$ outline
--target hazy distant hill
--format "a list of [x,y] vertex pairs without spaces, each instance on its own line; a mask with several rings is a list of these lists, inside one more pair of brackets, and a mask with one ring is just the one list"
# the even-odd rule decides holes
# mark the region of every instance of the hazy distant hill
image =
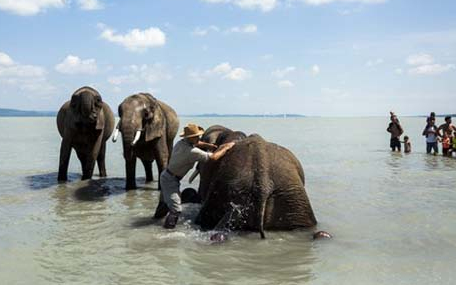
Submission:
[[186,115],[182,115],[180,116],[187,117],[256,117],[263,117],[284,118],[298,118],[305,117],[304,115],[294,114],[217,114],[213,113],[215,114],[206,114]]
[[56,116],[56,112],[44,111],[27,111],[12,109],[6,109],[0,108],[0,117],[41,117]]

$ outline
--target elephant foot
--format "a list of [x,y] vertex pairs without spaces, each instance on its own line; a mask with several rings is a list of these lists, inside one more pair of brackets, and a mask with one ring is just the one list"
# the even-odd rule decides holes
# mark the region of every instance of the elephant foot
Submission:
[[59,183],[64,183],[68,181],[67,176],[59,175],[57,180],[58,180]]
[[318,231],[320,232],[317,232],[313,234],[313,238],[314,240],[319,239],[331,239],[332,237],[332,235],[327,232],[323,231]]
[[137,188],[136,182],[127,182],[126,185],[125,190],[126,188],[126,191],[132,190],[136,190]]
[[87,180],[92,178],[92,175],[83,175],[81,179],[82,180]]

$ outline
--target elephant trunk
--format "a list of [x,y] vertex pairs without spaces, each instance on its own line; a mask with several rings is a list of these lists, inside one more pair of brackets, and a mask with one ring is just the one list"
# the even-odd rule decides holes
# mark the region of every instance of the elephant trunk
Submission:
[[82,116],[88,120],[90,122],[95,122],[97,118],[98,114],[97,114],[95,109],[93,106],[93,96],[90,94],[85,92],[80,95],[81,97],[81,112]]

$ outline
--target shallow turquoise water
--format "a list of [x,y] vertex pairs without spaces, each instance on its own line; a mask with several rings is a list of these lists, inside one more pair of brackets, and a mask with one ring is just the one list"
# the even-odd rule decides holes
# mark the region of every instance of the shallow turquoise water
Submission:
[[[124,193],[124,166],[120,142],[108,144],[107,165],[108,179],[79,182],[79,162],[73,152],[70,167],[70,183],[56,185],[60,141],[54,118],[0,118],[0,278],[3,284],[297,284],[307,283],[316,284],[453,284],[456,277],[456,159],[425,155],[425,141],[420,135],[425,122],[424,118],[402,118],[401,122],[412,141],[413,152],[409,155],[392,153],[388,149],[387,118],[304,118],[294,119],[258,118],[181,118],[181,126],[191,121],[207,127],[213,124],[220,124],[249,133],[259,133],[266,139],[289,148],[300,160],[305,170],[307,191],[319,223],[316,230],[325,230],[335,235],[332,240],[311,241],[312,231],[292,232],[267,232],[267,240],[260,240],[257,233],[233,235],[230,241],[222,245],[212,245],[208,240],[210,233],[201,232],[190,223],[198,210],[198,205],[186,205],[184,215],[175,231],[167,231],[149,221],[158,199],[155,183],[145,186],[142,166],[138,165],[140,190]],[[109,190],[110,195],[94,195],[89,193],[94,190]]]

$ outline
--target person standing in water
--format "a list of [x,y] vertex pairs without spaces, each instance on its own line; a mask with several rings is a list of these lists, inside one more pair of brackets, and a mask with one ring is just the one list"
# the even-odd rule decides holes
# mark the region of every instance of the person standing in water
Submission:
[[401,126],[397,117],[393,112],[390,112],[390,119],[391,121],[387,129],[387,130],[391,135],[390,142],[390,146],[393,152],[397,150],[399,153],[401,150],[400,136],[402,135],[403,131],[402,126]]
[[404,153],[410,153],[411,151],[411,142],[408,136],[406,134],[404,137],[404,141],[402,142],[404,145]]
[[434,151],[434,155],[438,154],[438,142],[437,127],[435,124],[435,118],[431,118],[423,131],[422,135],[426,137],[426,145],[427,143],[426,150],[426,151],[429,155],[433,149]]
[[[183,138],[174,146],[168,166],[160,175],[160,181],[161,191],[160,200],[155,212],[154,218],[159,219],[167,215],[163,227],[170,229],[175,228],[177,222],[182,210],[180,192],[180,181],[193,167],[196,162],[206,162],[210,160],[216,161],[224,156],[228,150],[234,146],[234,142],[223,144],[217,148],[217,146],[200,141],[200,137],[205,132],[202,128],[194,124],[189,124],[184,128],[184,132],[179,135]],[[213,153],[202,150],[202,148],[207,149],[215,149]]]

